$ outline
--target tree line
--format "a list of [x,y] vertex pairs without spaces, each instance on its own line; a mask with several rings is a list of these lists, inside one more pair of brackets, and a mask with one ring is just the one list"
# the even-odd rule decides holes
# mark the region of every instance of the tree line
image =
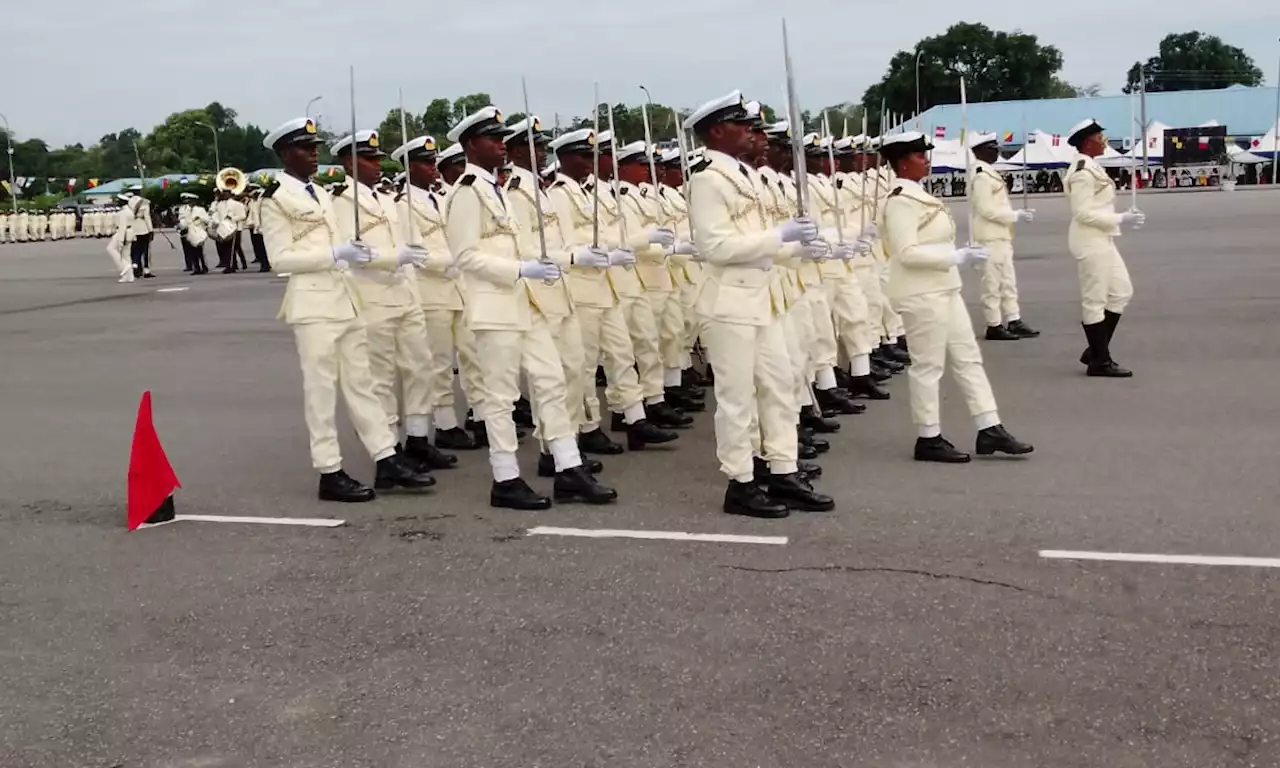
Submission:
[[[859,132],[864,108],[871,133],[879,133],[881,110],[904,116],[957,101],[960,77],[965,77],[968,96],[972,102],[1053,98],[1098,95],[1098,84],[1073,85],[1062,79],[1063,55],[1055,46],[1040,44],[1036,35],[992,30],[985,25],[961,22],[892,56],[884,76],[864,92],[862,99],[802,113],[806,129],[815,130],[823,112],[828,113],[833,131]],[[77,179],[77,190],[84,190],[91,179],[103,181],[136,175],[135,146],[149,177],[170,173],[213,173],[219,163],[248,171],[277,165],[275,156],[261,145],[267,131],[251,123],[240,124],[235,110],[216,102],[173,114],[145,136],[133,126],[101,137],[97,143],[53,148],[40,138],[13,139],[15,175],[34,179],[25,194],[65,193],[67,179]],[[1263,82],[1262,72],[1244,51],[1213,36],[1194,31],[1165,36],[1156,55],[1129,68],[1124,90],[1171,91],[1219,88],[1234,84],[1257,86]],[[473,93],[454,99],[436,98],[420,112],[408,111],[405,118],[410,135],[432,134],[444,148],[448,130],[465,115],[491,102],[487,93]],[[618,141],[629,142],[645,137],[641,106],[618,103],[613,106]],[[677,125],[689,112],[657,103],[648,112],[654,141],[674,138]],[[393,108],[379,126],[383,145],[389,151],[402,142],[400,110]],[[590,116],[541,115],[544,130],[570,130],[591,125]],[[330,141],[346,131],[332,132],[321,123],[321,135]],[[331,162],[325,143],[321,161]],[[766,117],[774,119],[774,110],[766,104]],[[518,113],[506,116],[509,122],[524,117]],[[608,127],[601,104],[601,127]],[[0,168],[0,178],[7,179],[7,168]]]

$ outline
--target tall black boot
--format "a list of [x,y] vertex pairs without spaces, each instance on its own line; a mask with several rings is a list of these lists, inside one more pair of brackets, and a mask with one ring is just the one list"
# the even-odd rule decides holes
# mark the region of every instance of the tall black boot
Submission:
[[1101,322],[1083,326],[1089,345],[1087,375],[1091,377],[1123,378],[1132,377],[1132,372],[1119,366],[1111,359],[1109,351],[1109,337],[1106,319]]

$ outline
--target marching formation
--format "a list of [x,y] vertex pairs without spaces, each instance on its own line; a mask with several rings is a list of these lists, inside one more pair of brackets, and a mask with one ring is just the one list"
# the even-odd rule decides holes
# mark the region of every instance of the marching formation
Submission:
[[0,243],[22,243],[93,237],[109,237],[114,233],[116,209],[112,207],[95,207],[81,210],[79,214],[74,210],[61,210],[57,209],[41,210],[0,211]]
[[[1015,210],[991,163],[999,157],[995,135],[968,137],[974,159],[968,243],[961,244],[948,206],[925,190],[931,143],[917,132],[836,138],[823,118],[821,131],[800,135],[789,120],[767,123],[761,107],[735,91],[693,110],[669,150],[654,145],[646,114],[645,140],[619,144],[609,122],[549,137],[535,115],[509,126],[496,106],[475,111],[453,127],[443,151],[429,135],[408,140],[389,155],[405,169],[394,181],[381,177],[386,156],[376,130],[355,130],[330,148],[348,174],[346,182],[326,188],[315,182],[320,139],[312,119],[291,119],[264,139],[285,169],[266,189],[252,185],[234,168],[219,173],[217,198],[207,210],[195,194],[183,193],[177,217],[187,272],[208,273],[202,245],[212,238],[224,272],[247,267],[239,235],[247,228],[261,272],[276,268],[288,281],[279,316],[293,329],[303,374],[306,421],[321,500],[362,503],[381,493],[423,492],[437,484],[433,472],[458,465],[457,451],[488,449],[493,507],[539,511],[556,503],[611,504],[617,499],[601,459],[660,446],[678,448],[681,435],[707,407],[707,387],[713,387],[717,459],[726,481],[723,512],[763,518],[832,510],[837,502],[814,487],[823,470],[815,461],[845,417],[891,397],[884,383],[906,373],[918,462],[965,463],[972,457],[941,435],[939,384],[950,370],[973,417],[977,455],[1032,453],[1003,423],[961,293],[963,267],[980,266],[987,341],[1012,341],[1040,335],[1021,318],[1013,262],[1013,227],[1035,219],[1033,209]],[[1092,159],[1106,146],[1101,126],[1089,119],[1073,129],[1068,141],[1082,153],[1065,180],[1072,211],[1070,246],[1079,268],[1086,349],[1080,360],[1091,377],[1131,377],[1111,357],[1110,344],[1133,289],[1113,240],[1122,226],[1141,227],[1142,212],[1114,213],[1115,187]],[[114,209],[86,214],[83,233],[107,237],[123,283],[150,276],[151,205],[134,186]],[[360,440],[377,465],[371,487],[345,473],[335,424],[339,389]],[[535,474],[551,480],[550,494],[533,489],[516,455],[530,428],[540,451]],[[5,233],[30,237],[30,224],[5,219]],[[70,213],[54,229],[76,232]]]

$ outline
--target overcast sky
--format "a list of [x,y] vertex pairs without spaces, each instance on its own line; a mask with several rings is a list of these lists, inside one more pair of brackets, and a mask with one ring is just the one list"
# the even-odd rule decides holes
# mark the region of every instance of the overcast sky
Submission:
[[[414,0],[86,0],[3,0],[0,6],[6,73],[0,77],[0,109],[20,138],[40,137],[54,145],[95,142],[101,135],[132,126],[146,132],[172,112],[219,101],[266,130],[303,112],[310,97],[324,96],[315,109],[329,124],[349,122],[348,65],[355,64],[360,127],[375,127],[397,102],[397,88],[403,88],[408,109],[420,111],[430,99],[485,90],[506,113],[521,111],[520,76],[528,76],[533,110],[545,119],[589,112],[593,79],[600,82],[602,101],[638,103],[644,83],[657,101],[688,108],[735,88],[768,103],[781,101],[783,75],[779,18],[787,13],[800,97],[806,108],[859,99],[866,87],[880,79],[892,54],[963,19],[1006,30],[1020,28],[1063,50],[1065,79],[1075,84],[1100,83],[1106,92],[1117,92],[1131,62],[1154,55],[1161,36],[1195,29],[1220,36],[1252,55],[1272,85],[1276,79],[1280,5],[1252,2],[1248,16],[1220,3],[1197,0],[1137,0],[1122,4],[1053,2],[960,4],[947,0],[814,0],[792,3],[761,0],[655,0],[643,4],[588,0],[497,0],[439,3]],[[1109,7],[1126,10],[1128,18],[1108,16]]]

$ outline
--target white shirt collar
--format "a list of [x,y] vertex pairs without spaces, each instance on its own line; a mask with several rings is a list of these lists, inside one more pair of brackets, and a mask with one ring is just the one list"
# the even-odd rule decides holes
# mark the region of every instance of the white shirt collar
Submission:
[[310,185],[314,189],[315,185],[314,181],[303,181],[286,172],[278,173],[275,179],[283,186],[290,186],[299,192],[306,193],[306,187]]
[[496,178],[493,173],[480,167],[472,163],[468,162],[463,173],[474,173],[478,179],[488,182],[490,184],[496,184]]

